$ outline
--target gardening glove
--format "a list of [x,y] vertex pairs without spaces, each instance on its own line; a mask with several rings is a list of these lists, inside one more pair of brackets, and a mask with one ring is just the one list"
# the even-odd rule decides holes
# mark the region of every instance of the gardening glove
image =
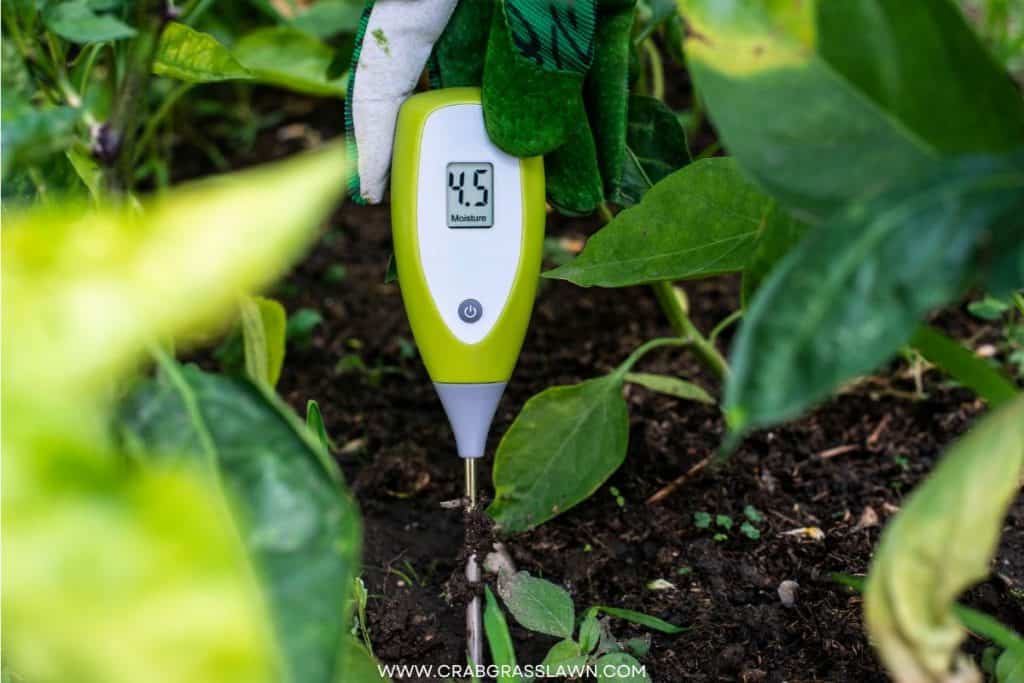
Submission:
[[[418,81],[431,35],[435,41],[429,62],[430,82],[435,87],[481,86],[485,124],[492,142],[508,153],[520,157],[545,155],[547,188],[550,202],[565,213],[590,213],[620,181],[624,162],[629,44],[634,0],[601,1],[589,0],[462,0],[454,8],[437,0],[421,0],[433,18],[414,27],[407,16],[378,10],[385,0],[379,0],[367,8],[358,38],[348,95],[348,133],[357,154],[359,175],[350,187],[355,200],[376,203],[383,199],[397,110]],[[415,59],[401,65],[399,83],[383,87],[377,82],[384,73],[372,63],[370,70],[361,66],[369,51],[378,53],[373,59],[379,62],[383,44],[394,50],[392,35],[418,40]],[[443,33],[433,36],[443,12],[446,24]],[[388,0],[387,4],[409,6],[417,1]],[[432,30],[421,30],[428,22]]]

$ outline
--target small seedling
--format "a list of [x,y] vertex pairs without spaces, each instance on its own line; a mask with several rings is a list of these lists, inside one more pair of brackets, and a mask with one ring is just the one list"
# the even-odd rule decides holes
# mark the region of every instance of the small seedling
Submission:
[[322,316],[318,311],[308,308],[301,308],[290,315],[287,322],[286,331],[287,342],[301,349],[308,348],[312,342],[312,334],[314,329],[323,322]]
[[621,494],[618,488],[614,486],[610,486],[609,491],[611,495],[615,497],[616,503],[620,508],[625,508],[625,498]]
[[[507,573],[498,576],[498,591],[507,609],[522,627],[561,639],[552,646],[542,662],[549,676],[566,676],[574,678],[583,673],[585,667],[596,666],[601,681],[622,680],[601,675],[602,665],[625,665],[635,667],[635,671],[643,670],[638,659],[647,655],[650,648],[650,638],[615,639],[610,629],[610,619],[619,619],[670,635],[681,633],[688,629],[643,613],[614,607],[593,606],[576,615],[571,595],[560,586],[525,572]],[[500,652],[502,661],[516,661],[504,616],[489,593],[487,610],[491,618],[485,612],[485,626],[492,653]],[[645,674],[627,680],[651,680]]]
[[716,525],[728,531],[732,529],[733,525],[733,521],[731,517],[727,515],[717,514],[715,519]]
[[694,513],[693,516],[695,526],[699,529],[706,529],[710,528],[712,520],[712,516],[706,512],[700,511]]
[[347,270],[345,266],[341,264],[333,264],[324,271],[323,278],[324,283],[332,285],[338,284],[344,281],[347,276]]

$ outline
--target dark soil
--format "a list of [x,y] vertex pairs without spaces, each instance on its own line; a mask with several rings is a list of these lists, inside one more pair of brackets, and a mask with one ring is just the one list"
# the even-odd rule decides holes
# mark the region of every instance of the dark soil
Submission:
[[[861,628],[861,601],[828,578],[831,572],[864,573],[882,527],[916,483],[930,471],[943,448],[968,428],[984,407],[969,391],[947,385],[937,373],[925,373],[920,397],[905,363],[851,388],[799,421],[751,436],[728,463],[699,472],[658,505],[645,505],[645,499],[713,452],[722,436],[723,421],[715,409],[627,386],[631,418],[629,456],[610,482],[626,500],[622,507],[605,487],[584,503],[535,530],[506,541],[517,567],[568,586],[579,609],[599,603],[644,611],[692,629],[678,636],[655,635],[646,663],[655,681],[864,681],[885,680]],[[446,420],[424,369],[406,350],[410,337],[397,286],[382,283],[390,246],[387,208],[343,207],[331,231],[279,291],[288,308],[313,307],[325,316],[308,349],[291,351],[281,382],[282,393],[298,409],[316,397],[365,517],[364,573],[370,591],[369,624],[376,654],[387,663],[463,662],[463,610],[444,599],[448,577],[463,572],[463,512],[440,505],[462,494],[462,471]],[[608,371],[645,339],[671,334],[647,289],[589,290],[545,280],[516,373],[494,421],[490,453],[527,398],[553,384],[573,383]],[[1024,586],[1024,504],[1012,509],[991,580],[970,592],[968,602],[1024,630],[1024,607],[1015,596]],[[696,323],[705,330],[738,306],[738,282],[731,277],[685,284]],[[730,515],[738,527],[748,504],[764,514],[759,541],[732,531],[720,542],[693,524],[694,512]],[[670,349],[651,353],[641,369],[689,377],[716,394],[711,376],[686,353]],[[982,341],[996,335],[956,308],[939,315],[939,325],[960,336]],[[554,640],[512,626],[520,662],[538,662]],[[594,223],[552,217],[548,233],[574,239],[594,230]],[[784,607],[776,589],[786,579],[800,584],[795,605]],[[348,274],[340,284],[325,284],[325,275],[334,264],[344,264]],[[339,359],[358,353],[366,370],[338,370]],[[652,592],[645,584],[661,577],[676,588]],[[818,527],[825,537],[817,541],[794,530]],[[615,623],[616,636],[642,633],[624,623]],[[485,466],[480,476],[486,489],[490,477]]]
[[[985,408],[970,392],[951,386],[935,373],[925,373],[919,395],[906,363],[898,362],[789,425],[752,435],[726,464],[701,470],[659,504],[647,505],[645,500],[715,451],[724,430],[718,410],[626,386],[631,419],[629,452],[625,464],[595,496],[537,529],[505,541],[517,567],[568,586],[579,610],[596,603],[640,610],[692,628],[676,637],[656,634],[645,662],[654,681],[878,681],[886,679],[862,631],[861,600],[829,579],[832,572],[864,573],[883,526],[944,450]],[[462,511],[440,505],[462,495],[462,468],[440,404],[413,348],[397,285],[383,283],[390,250],[388,208],[345,205],[333,218],[320,244],[275,293],[289,309],[314,308],[324,317],[306,348],[290,348],[279,390],[298,411],[312,398],[318,399],[339,458],[364,515],[364,577],[369,590],[369,629],[378,658],[391,663],[464,663],[463,604],[447,604],[445,593],[468,594],[450,577],[461,575],[464,559]],[[562,282],[543,281],[519,365],[492,426],[489,454],[529,397],[551,385],[573,383],[608,372],[642,341],[671,333],[648,289],[581,289]],[[1018,501],[1009,514],[991,580],[970,591],[965,601],[1024,631],[1024,501]],[[331,103],[311,110],[291,97],[281,126],[261,133],[253,151],[243,153],[234,163],[245,165],[293,152],[314,136],[331,137],[341,126],[341,107]],[[723,277],[685,285],[696,324],[706,331],[738,306],[738,280]],[[639,369],[678,375],[719,393],[710,375],[685,351],[661,349],[644,358]],[[938,316],[940,327],[977,343],[996,340],[998,330],[982,327],[958,306]],[[575,244],[597,228],[595,220],[550,216],[547,234]],[[520,663],[538,662],[554,641],[511,624]],[[694,524],[694,512],[729,515],[736,525],[723,541]],[[736,532],[748,504],[763,514],[758,541]],[[795,604],[783,606],[777,589],[784,580],[799,582]],[[671,97],[678,105],[688,99],[685,80],[677,79]],[[644,632],[620,621],[612,625],[619,638]],[[645,588],[654,578],[669,581],[675,588],[656,591]],[[489,456],[479,475],[482,490],[490,488]],[[977,655],[985,643],[972,637],[966,647]],[[620,506],[607,487],[615,485],[626,502]],[[822,539],[795,532],[817,526]],[[700,148],[714,139],[705,125]],[[731,337],[727,330],[720,343],[726,351]]]

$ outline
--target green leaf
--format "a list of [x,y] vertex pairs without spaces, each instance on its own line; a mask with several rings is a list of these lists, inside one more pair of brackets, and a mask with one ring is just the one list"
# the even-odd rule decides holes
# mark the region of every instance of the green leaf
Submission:
[[311,343],[313,330],[323,322],[323,317],[317,310],[308,308],[300,308],[288,317],[286,329],[286,339],[301,346],[307,346]]
[[967,285],[981,277],[989,254],[1024,250],[1019,237],[1019,216],[1024,214],[1024,154],[1010,157],[967,158],[950,162],[896,190],[852,207],[815,229],[773,270],[750,304],[734,342],[724,400],[727,420],[734,431],[766,425],[793,417],[827,395],[846,380],[875,369],[909,339],[924,313],[961,295]]
[[710,528],[712,521],[712,516],[707,512],[699,511],[694,513],[693,514],[694,523],[697,529],[706,529]]
[[54,3],[48,3],[42,13],[43,22],[47,28],[63,38],[76,43],[91,43],[113,41],[133,37],[136,33],[135,29],[113,16],[97,14],[87,0],[71,0]]
[[668,176],[647,193],[639,205],[624,210],[588,240],[584,250],[574,261],[544,273],[545,277],[568,280],[582,286],[620,287],[655,281],[700,278],[743,269],[748,262],[759,234],[766,224],[793,220],[783,212],[776,202],[762,193],[741,175],[733,159],[711,158],[692,164]]
[[75,128],[80,113],[74,108],[63,106],[36,108],[15,94],[5,92],[2,104],[2,138],[0,142],[2,149],[2,174],[5,180],[12,170],[40,162],[70,147],[75,141]]
[[758,509],[751,505],[746,505],[744,508],[744,515],[750,522],[757,523],[764,521],[764,516]]
[[162,34],[153,67],[154,73],[192,83],[203,83],[230,80],[246,80],[252,77],[249,71],[243,67],[227,48],[211,35],[193,29],[183,23],[172,22],[167,25]]
[[552,387],[529,399],[499,444],[493,468],[495,498],[486,511],[506,532],[522,531],[550,519],[590,496],[621,464],[625,458],[628,436],[627,406],[622,396],[623,376],[617,372],[570,386]]
[[625,653],[618,652],[604,655],[595,662],[598,683],[650,683],[650,677],[646,675],[646,669],[632,656]]
[[286,312],[283,306],[275,300],[257,296],[243,297],[240,307],[240,317],[244,348],[246,373],[253,382],[264,382],[271,387],[275,386],[281,374],[285,353]]
[[968,303],[968,311],[974,316],[984,320],[991,321],[1000,320],[1005,312],[1009,309],[1010,305],[1003,300],[987,295],[979,300]]
[[1014,649],[1007,649],[1002,653],[996,663],[995,677],[996,683],[1021,683],[1024,679],[1024,644],[1022,647]]
[[506,606],[520,625],[530,630],[566,639],[572,638],[575,618],[573,602],[568,592],[559,586],[543,579],[533,577],[527,572],[521,571],[513,574],[509,573],[499,577],[498,590]]
[[541,665],[553,672],[557,670],[559,666],[570,666],[581,658],[581,646],[570,638],[560,641],[552,646],[542,661]]
[[233,52],[236,59],[260,81],[310,95],[333,97],[344,97],[346,90],[346,75],[328,80],[327,73],[333,54],[331,48],[313,36],[294,28],[281,26],[259,29],[243,37],[235,46]]
[[960,383],[972,390],[989,403],[991,407],[996,407],[1013,399],[1017,394],[1017,390],[1012,381],[983,359],[934,328],[922,324],[909,342],[924,358],[955,378]]
[[690,400],[714,406],[715,401],[703,388],[693,383],[672,376],[647,373],[631,373],[625,374],[625,380],[631,383],[638,384],[654,391],[686,400]]
[[597,610],[591,609],[587,611],[580,628],[578,651],[587,654],[591,653],[597,646],[599,642],[601,633],[600,624],[597,618]]
[[1024,395],[987,416],[947,452],[929,478],[917,488],[885,530],[871,566],[865,592],[865,621],[869,636],[896,680],[942,680],[952,667],[957,647],[966,635],[954,611],[954,601],[961,592],[988,575],[1007,509],[1018,492],[1018,484],[1024,468]]
[[290,22],[293,27],[308,33],[320,39],[326,39],[342,33],[353,34],[357,32],[363,9],[361,4],[356,4],[342,0],[337,1],[321,0],[300,13]]
[[326,458],[330,456],[331,448],[331,442],[326,430],[325,424],[317,401],[311,399],[307,403],[307,412],[306,421],[307,427],[313,435],[321,448],[322,457]]
[[759,540],[761,536],[761,532],[748,521],[744,521],[741,525],[739,531],[745,536],[752,540]]
[[[493,663],[499,667],[507,667],[498,671],[513,669],[516,665],[516,659],[512,641],[505,618],[489,586],[485,586],[485,606],[483,618],[485,630]],[[498,683],[519,683],[518,677],[512,675],[498,676]]]
[[766,222],[759,233],[753,252],[743,272],[741,299],[745,307],[749,304],[758,288],[777,263],[797,245],[808,231],[808,224],[795,220]]
[[342,646],[345,650],[344,656],[346,664],[343,674],[336,678],[334,683],[347,683],[351,681],[359,683],[391,683],[389,679],[382,674],[378,660],[353,637],[346,637]]
[[622,206],[627,207],[637,204],[648,190],[670,174],[688,164],[691,160],[685,133],[676,116],[665,104],[656,98],[631,94],[628,104],[627,142],[626,166],[621,187],[615,189],[611,200]]
[[619,608],[602,606],[597,606],[596,609],[610,616],[622,619],[654,630],[663,633],[672,635],[684,632],[690,629],[686,627],[680,627],[658,618],[637,611]]
[[142,382],[126,399],[120,411],[121,425],[139,459],[157,462],[180,459],[204,464],[215,472],[229,499],[270,611],[277,640],[285,657],[289,680],[332,683],[343,665],[337,658],[339,644],[348,629],[351,585],[358,572],[360,536],[358,513],[332,462],[326,460],[311,435],[290,409],[263,387],[240,380],[206,373],[194,367],[182,367],[169,360],[161,365],[162,375],[155,380]]
[[1006,151],[1024,143],[1024,103],[1011,79],[986,53],[954,4],[946,0],[791,3],[720,3],[715,0],[681,0],[680,9],[690,25],[686,45],[688,66],[725,146],[765,189],[788,204],[820,217],[831,213],[848,201],[881,191],[925,170],[932,161],[944,155]]
[[271,283],[315,240],[320,224],[343,191],[347,168],[343,148],[335,145],[284,162],[181,186],[142,205],[142,212],[127,206],[91,209],[72,203],[5,214],[2,232],[2,268],[5,288],[16,295],[4,298],[4,318],[20,320],[16,330],[4,327],[4,389],[66,399],[101,388],[106,393],[110,382],[135,367],[142,349],[153,339],[174,335],[186,337],[236,311],[238,294]]

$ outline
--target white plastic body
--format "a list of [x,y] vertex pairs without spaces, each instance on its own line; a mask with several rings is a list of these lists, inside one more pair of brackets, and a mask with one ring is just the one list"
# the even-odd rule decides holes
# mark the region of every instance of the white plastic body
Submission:
[[[518,158],[506,154],[491,143],[484,127],[482,108],[479,104],[458,104],[440,108],[429,115],[423,126],[417,184],[417,223],[419,255],[430,294],[444,322],[456,338],[467,344],[478,343],[487,336],[507,302],[519,264],[523,234],[523,207],[521,171]],[[489,228],[449,228],[447,217],[447,165],[451,162],[485,162],[493,165],[493,226]],[[480,301],[483,311],[479,320],[468,324],[459,318],[458,307],[466,298]]]

